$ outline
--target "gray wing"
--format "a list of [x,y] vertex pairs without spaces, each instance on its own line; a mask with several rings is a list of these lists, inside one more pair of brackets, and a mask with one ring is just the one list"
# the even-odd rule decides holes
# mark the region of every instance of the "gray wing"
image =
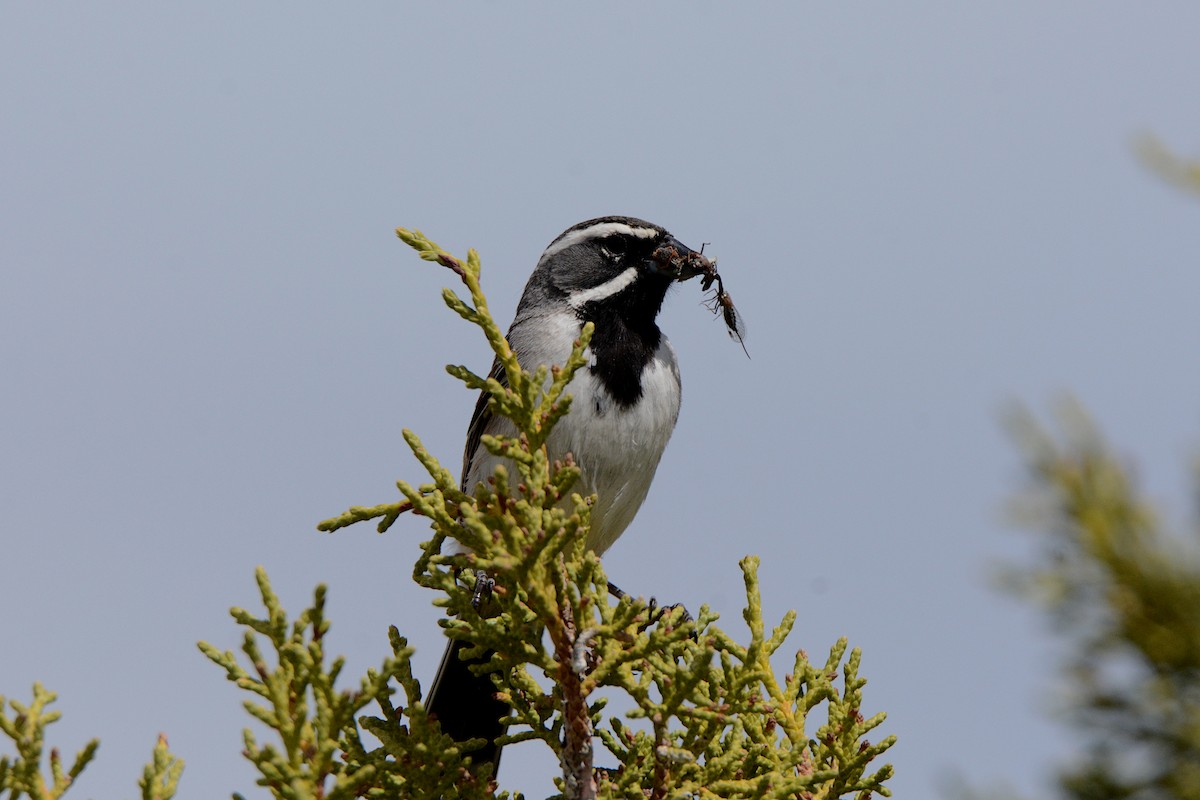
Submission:
[[[525,311],[526,302],[523,298],[515,319],[506,336],[523,369],[529,370],[541,364],[562,364],[569,356],[574,339],[578,337],[581,324],[575,316],[567,312],[532,314]],[[475,486],[467,486],[467,480],[478,458],[488,455],[482,448],[481,439],[484,434],[494,432],[503,420],[497,420],[489,409],[490,392],[481,391],[469,424],[463,460],[463,469],[460,486],[464,492],[471,493]],[[493,364],[488,376],[508,388],[507,375],[497,359]]]
[[[490,392],[483,390],[479,396],[469,424],[463,459],[463,465],[460,480],[460,487],[463,492],[469,493],[475,488],[466,486],[473,462],[481,445],[481,438],[494,418],[489,407]],[[494,362],[488,377],[495,379],[503,386],[507,388],[507,375],[497,358]]]

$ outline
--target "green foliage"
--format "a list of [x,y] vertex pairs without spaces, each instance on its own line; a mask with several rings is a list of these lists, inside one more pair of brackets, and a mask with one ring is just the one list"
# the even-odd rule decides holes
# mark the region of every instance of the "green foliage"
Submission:
[[166,737],[160,734],[154,749],[151,762],[146,765],[139,783],[142,800],[169,800],[175,795],[184,766],[184,762],[170,753]]
[[1116,798],[1197,800],[1200,796],[1200,548],[1194,533],[1187,538],[1168,533],[1149,504],[1137,490],[1129,474],[1080,409],[1071,406],[1062,413],[1062,432],[1056,436],[1044,430],[1025,411],[1014,415],[1013,425],[1025,454],[1033,484],[1020,509],[1027,525],[1042,534],[1043,552],[1038,568],[1020,573],[1017,585],[1046,608],[1071,649],[1063,671],[1067,688],[1062,704],[1069,720],[1085,735],[1084,759],[1064,770],[1059,781],[1064,797],[1092,800]]
[[[49,775],[43,772],[42,758],[45,747],[46,728],[61,717],[60,712],[46,710],[56,699],[56,695],[35,682],[32,702],[27,705],[0,696],[0,730],[15,746],[16,758],[0,757],[0,794],[8,800],[17,800],[26,796],[34,800],[56,800],[64,795],[95,756],[99,745],[99,739],[91,739],[76,756],[70,768],[64,771],[62,760],[57,748],[51,748],[49,756]],[[184,763],[169,753],[165,737],[160,736],[153,753],[152,761],[147,766],[139,783],[143,800],[170,800],[174,795]],[[9,716],[6,707],[11,709],[13,716]]]
[[[335,689],[345,661],[338,657],[327,663],[324,645],[330,626],[324,615],[326,588],[318,585],[312,605],[290,623],[262,568],[255,573],[266,615],[261,619],[240,608],[231,609],[231,616],[246,629],[241,650],[250,664],[245,669],[232,651],[222,651],[202,641],[199,646],[206,656],[225,670],[228,679],[255,697],[243,703],[248,713],[269,730],[278,743],[260,744],[251,729],[244,730],[244,754],[261,773],[257,784],[270,790],[273,797],[295,800],[340,800],[367,795],[378,797],[492,797],[485,783],[473,779],[463,764],[460,748],[413,706],[420,693],[409,664],[412,649],[393,627],[389,633],[391,653],[377,670],[369,670],[353,691]],[[389,725],[402,717],[391,701],[393,679],[406,695],[409,726]],[[356,717],[371,703],[379,707],[382,717]],[[369,746],[361,734],[365,731],[379,736],[383,746]],[[273,664],[264,655],[264,644],[270,648]],[[414,762],[423,767],[412,771]]]
[[[629,648],[613,633],[597,638],[598,663],[588,681],[624,690],[637,704],[630,716],[650,721],[648,729],[633,731],[616,718],[608,720],[611,730],[599,729],[599,736],[621,765],[600,782],[598,796],[607,797],[676,796],[712,798],[868,796],[872,791],[890,794],[881,784],[892,772],[890,765],[868,773],[867,764],[895,742],[892,736],[872,745],[864,737],[885,719],[882,713],[867,719],[860,713],[864,680],[857,675],[861,654],[855,649],[844,663],[847,641],[838,640],[823,663],[813,664],[802,650],[794,656],[792,672],[779,682],[770,661],[789,634],[796,616],[792,611],[767,636],[761,614],[756,558],[747,557],[741,561],[748,601],[742,616],[752,632],[749,644],[743,647],[712,623],[717,618],[704,607],[696,624],[640,633]],[[809,713],[822,706],[828,717],[824,724],[810,731]],[[844,688],[836,687],[840,671]]]
[[91,739],[76,756],[71,768],[64,772],[61,757],[57,749],[52,749],[49,756],[49,776],[43,775],[42,758],[45,745],[46,727],[60,719],[61,713],[57,711],[47,711],[47,707],[56,701],[56,694],[35,683],[33,687],[33,700],[28,706],[12,699],[7,703],[15,715],[10,717],[5,710],[5,698],[0,695],[0,729],[13,743],[17,752],[16,759],[0,758],[0,790],[9,790],[8,800],[16,800],[25,795],[36,800],[53,800],[62,796],[95,755],[99,745],[98,739]]
[[[609,600],[607,579],[598,558],[584,546],[592,499],[570,492],[578,473],[573,463],[550,463],[544,445],[551,428],[570,408],[566,387],[583,362],[592,327],[587,325],[566,364],[525,372],[490,314],[479,283],[480,261],[474,250],[461,262],[418,232],[400,229],[397,234],[425,259],[449,267],[470,291],[470,303],[446,289],[443,299],[451,309],[483,330],[499,369],[486,379],[459,365],[447,369],[470,389],[489,391],[492,412],[512,420],[513,436],[484,437],[483,445],[508,463],[472,495],[462,492],[456,478],[406,429],[403,437],[431,480],[420,486],[397,482],[404,500],[351,510],[318,526],[328,532],[366,519],[378,519],[383,532],[407,509],[429,520],[433,532],[413,570],[416,583],[439,593],[435,603],[447,610],[446,635],[473,643],[466,656],[495,651],[483,668],[512,710],[506,744],[536,740],[552,749],[564,770],[556,785],[565,797],[827,798],[889,793],[882,783],[893,773],[889,764],[871,771],[870,762],[894,743],[894,736],[872,744],[864,737],[884,720],[884,715],[863,716],[858,654],[841,641],[815,666],[801,650],[792,660],[792,673],[780,679],[770,664],[796,619],[792,612],[768,635],[761,614],[755,558],[743,559],[750,643],[743,646],[713,624],[718,617],[705,606],[692,622],[679,610],[662,611],[640,599]],[[366,751],[352,726],[343,729],[344,770],[374,768],[387,779],[370,790],[375,797],[492,797],[483,781],[489,770],[472,765],[424,716],[418,687],[409,674],[403,685],[408,704],[394,710],[382,689],[375,692],[384,714],[361,722],[384,746]],[[630,723],[605,715],[602,690],[625,693],[635,704]],[[482,617],[471,604],[477,573],[495,579],[494,608]],[[616,769],[594,771],[593,737],[599,737],[618,762]],[[471,548],[467,555],[441,555],[442,545],[450,537]],[[407,653],[396,648],[394,634],[395,670],[407,670]],[[811,713],[824,713],[825,723],[815,727]]]

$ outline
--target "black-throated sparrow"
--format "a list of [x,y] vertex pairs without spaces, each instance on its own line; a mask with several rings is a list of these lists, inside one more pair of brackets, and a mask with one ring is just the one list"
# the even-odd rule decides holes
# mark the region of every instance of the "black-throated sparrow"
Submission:
[[[613,216],[587,220],[566,230],[547,247],[529,279],[507,336],[524,369],[565,362],[585,322],[594,322],[588,365],[577,372],[567,390],[574,397],[569,414],[555,426],[547,443],[550,459],[563,459],[569,452],[582,472],[575,490],[584,496],[596,493],[587,545],[600,555],[624,532],[642,504],[676,422],[680,406],[680,377],[674,350],[655,322],[671,283],[716,270],[709,262],[683,245],[661,227],[636,218]],[[425,704],[456,741],[484,737],[490,744],[472,753],[478,762],[500,762],[494,739],[505,731],[499,721],[509,710],[496,696],[490,677],[471,674],[467,662],[458,656],[465,643],[457,640],[450,642]],[[510,421],[489,414],[487,393],[481,394],[470,422],[464,457],[462,488],[468,492],[492,475],[499,460],[480,445],[482,434],[513,434]],[[492,374],[503,380],[503,370]]]

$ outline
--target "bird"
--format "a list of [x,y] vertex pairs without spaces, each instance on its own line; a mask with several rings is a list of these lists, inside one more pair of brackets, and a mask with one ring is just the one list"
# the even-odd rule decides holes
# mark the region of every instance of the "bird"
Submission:
[[[586,322],[595,324],[583,367],[578,370],[566,390],[573,398],[568,414],[555,425],[546,443],[550,459],[561,460],[569,453],[581,472],[574,490],[584,497],[595,493],[586,545],[598,555],[603,554],[629,526],[644,500],[680,413],[681,375],[674,349],[656,322],[670,286],[703,272],[694,265],[712,265],[660,226],[635,217],[606,215],[570,226],[546,247],[526,284],[507,337],[523,369],[565,363]],[[488,743],[469,753],[476,764],[492,763],[495,777],[501,752],[494,740],[506,730],[499,720],[510,712],[497,696],[490,676],[472,674],[468,665],[488,662],[490,653],[468,661],[459,657],[469,642],[450,640],[426,700],[426,710],[456,742],[480,737]],[[463,462],[462,489],[468,493],[491,476],[502,460],[482,447],[482,435],[513,435],[512,421],[490,414],[487,390],[481,392],[469,424]],[[497,362],[491,376],[504,382],[504,372]]]

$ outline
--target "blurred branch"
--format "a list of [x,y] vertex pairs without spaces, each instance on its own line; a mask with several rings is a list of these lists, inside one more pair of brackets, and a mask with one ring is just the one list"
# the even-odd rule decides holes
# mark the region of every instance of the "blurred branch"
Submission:
[[1166,181],[1193,194],[1200,195],[1200,160],[1186,158],[1178,155],[1152,135],[1144,135],[1135,142],[1135,149],[1144,164]]
[[1047,610],[1072,649],[1062,669],[1067,687],[1063,703],[1068,720],[1084,735],[1086,758],[1061,772],[1060,787],[1065,797],[1092,800],[1104,798],[1200,798],[1200,539],[1168,534],[1120,461],[1078,404],[1064,404],[1058,415],[1058,432],[1047,431],[1024,409],[1010,416],[1010,427],[1025,456],[1030,482],[1019,503],[1020,520],[1039,535],[1042,554],[1017,585]]

